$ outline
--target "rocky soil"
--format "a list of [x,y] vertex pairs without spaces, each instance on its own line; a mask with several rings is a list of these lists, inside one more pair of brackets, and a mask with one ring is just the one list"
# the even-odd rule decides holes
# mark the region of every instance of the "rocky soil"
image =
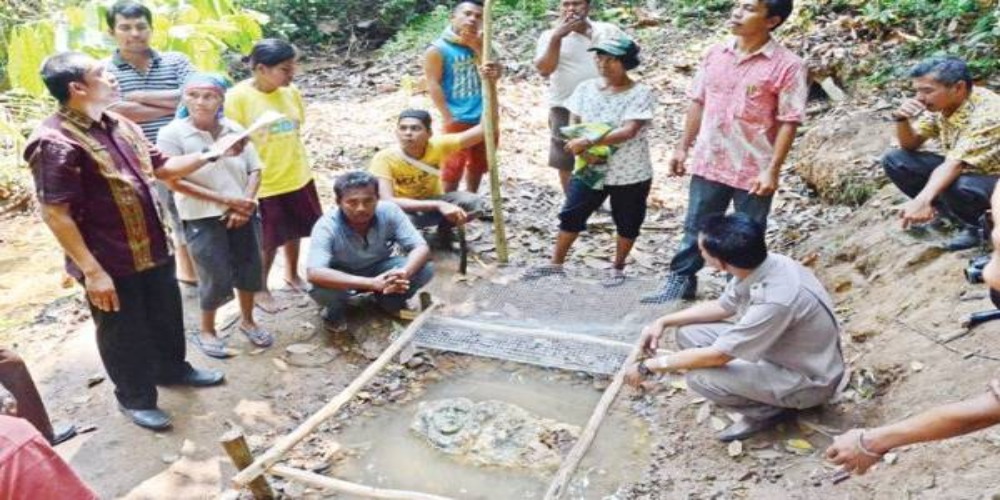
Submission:
[[[835,433],[856,425],[873,425],[980,392],[989,376],[1000,369],[1000,322],[962,332],[958,323],[970,312],[990,308],[984,287],[965,284],[960,271],[974,251],[947,255],[933,249],[934,240],[917,240],[900,231],[892,209],[901,199],[891,189],[875,190],[859,208],[823,204],[808,183],[828,192],[846,189],[839,181],[806,183],[790,170],[777,197],[769,234],[774,248],[809,263],[836,297],[839,315],[845,320],[844,349],[853,369],[852,388],[840,401],[769,434],[727,447],[713,440],[712,434],[734,418],[696,397],[675,377],[666,377],[657,390],[625,394],[617,403],[651,424],[654,442],[641,481],[620,485],[619,498],[989,498],[998,491],[1000,431],[989,430],[949,442],[903,449],[872,475],[835,484],[820,454]],[[191,352],[194,363],[227,370],[227,386],[203,391],[162,390],[162,406],[175,416],[175,430],[155,434],[135,428],[115,412],[110,383],[104,382],[89,320],[77,288],[63,279],[58,249],[33,212],[0,219],[0,345],[13,345],[27,359],[55,418],[97,427],[58,449],[103,497],[156,498],[211,498],[234,472],[216,441],[229,427],[243,427],[255,452],[289,431],[350,382],[403,325],[383,316],[362,312],[350,317],[353,335],[331,338],[322,331],[315,308],[306,297],[284,290],[278,296],[286,309],[260,319],[279,339],[270,350],[254,349],[236,334],[232,340],[244,353],[223,363]],[[430,105],[420,89],[412,61],[344,60],[317,54],[301,81],[309,98],[307,139],[325,206],[332,204],[332,178],[346,169],[363,168],[375,150],[391,144],[394,116],[405,107]],[[519,265],[543,260],[549,252],[561,197],[554,172],[544,166],[547,134],[542,83],[520,58],[509,62],[511,76],[502,83],[501,165],[512,260]],[[690,46],[686,34],[667,29],[644,32],[648,65],[638,74],[658,91],[661,109],[653,130],[653,159],[657,169],[649,216],[629,272],[643,275],[662,274],[679,234],[686,198],[685,181],[666,176],[666,157],[679,136],[689,73],[707,39]],[[373,407],[419,398],[420,390],[469,360],[460,356],[425,353],[406,365],[391,364],[367,389],[290,455],[289,464],[321,472],[350,454],[337,443],[337,433]],[[795,159],[835,178],[844,166],[856,165],[878,184],[873,158],[887,143],[869,101],[813,105],[806,140],[799,140]],[[573,251],[571,266],[606,267],[612,252],[612,227],[607,215],[598,215]],[[495,272],[495,251],[488,226],[473,227],[474,275]],[[297,485],[275,480],[274,485],[292,499],[316,494]],[[186,323],[196,326],[196,294],[185,290]],[[456,265],[452,256],[440,255],[441,280],[449,281]]]

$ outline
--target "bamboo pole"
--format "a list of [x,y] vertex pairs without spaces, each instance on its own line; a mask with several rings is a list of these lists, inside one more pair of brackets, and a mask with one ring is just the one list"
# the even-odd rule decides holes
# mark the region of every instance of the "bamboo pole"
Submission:
[[624,382],[625,373],[628,368],[638,357],[642,349],[640,338],[616,374],[612,382],[604,392],[598,404],[576,443],[563,461],[559,470],[552,481],[545,495],[545,500],[559,500],[565,493],[565,489],[570,479],[588,450],[611,405],[614,401]]
[[[253,462],[253,457],[241,429],[232,429],[220,438],[220,442],[228,455],[238,470],[242,470],[248,466]],[[276,498],[265,477],[259,476],[252,480],[248,486],[255,499],[260,500],[268,500]]]
[[282,465],[274,465],[269,471],[275,475],[283,477],[314,487],[332,490],[365,498],[391,499],[398,500],[451,500],[451,498],[417,492],[398,490],[381,489],[354,483]]
[[395,341],[353,381],[341,392],[292,432],[281,439],[252,463],[232,478],[232,482],[235,487],[244,487],[276,463],[293,447],[306,437],[327,419],[333,416],[361,390],[395,356],[411,341],[417,331],[439,304],[434,304],[415,318]]
[[[489,173],[493,218],[495,245],[499,262],[505,265],[508,261],[508,251],[505,230],[504,212],[502,205],[500,178],[497,159],[497,118],[496,114],[497,106],[497,98],[496,83],[488,78],[482,78],[482,87],[484,102],[483,121]],[[492,39],[493,26],[492,21],[492,8],[493,0],[485,0],[483,6],[483,37],[482,41],[483,63],[493,62]]]
[[628,343],[596,336],[569,333],[557,330],[524,328],[492,324],[456,318],[442,317],[434,319],[436,324],[464,328],[476,331],[483,331],[506,335],[525,336],[535,338],[542,337],[557,340],[567,340],[600,345],[615,349],[620,349],[624,352],[633,346]]

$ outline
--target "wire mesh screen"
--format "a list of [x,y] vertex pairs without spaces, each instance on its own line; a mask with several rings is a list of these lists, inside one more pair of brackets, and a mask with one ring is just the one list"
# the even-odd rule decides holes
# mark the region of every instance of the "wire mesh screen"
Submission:
[[415,337],[418,346],[549,367],[603,374],[613,374],[625,359],[644,325],[671,309],[671,305],[650,305],[640,303],[640,296],[657,288],[658,281],[631,278],[617,286],[606,287],[596,274],[578,273],[570,275],[552,275],[530,280],[509,277],[456,285],[443,292],[450,306],[441,309],[420,328]]

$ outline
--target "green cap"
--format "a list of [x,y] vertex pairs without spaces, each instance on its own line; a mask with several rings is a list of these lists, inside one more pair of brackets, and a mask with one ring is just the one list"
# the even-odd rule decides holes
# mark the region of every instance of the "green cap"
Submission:
[[625,36],[601,39],[595,42],[587,51],[596,51],[603,52],[616,57],[621,57],[635,51],[636,45],[632,40]]

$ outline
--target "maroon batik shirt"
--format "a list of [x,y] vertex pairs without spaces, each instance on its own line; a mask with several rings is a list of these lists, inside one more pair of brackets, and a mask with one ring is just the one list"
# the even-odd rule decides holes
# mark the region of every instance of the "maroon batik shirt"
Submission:
[[[168,158],[146,140],[138,126],[117,114],[106,112],[98,122],[74,110],[64,108],[41,123],[29,139],[24,155],[33,172],[38,200],[44,204],[69,204],[71,216],[82,234],[85,244],[106,272],[113,277],[127,276],[170,262],[171,251],[150,183],[154,179],[153,170],[162,166]],[[66,270],[79,280],[83,273],[67,255]]]

